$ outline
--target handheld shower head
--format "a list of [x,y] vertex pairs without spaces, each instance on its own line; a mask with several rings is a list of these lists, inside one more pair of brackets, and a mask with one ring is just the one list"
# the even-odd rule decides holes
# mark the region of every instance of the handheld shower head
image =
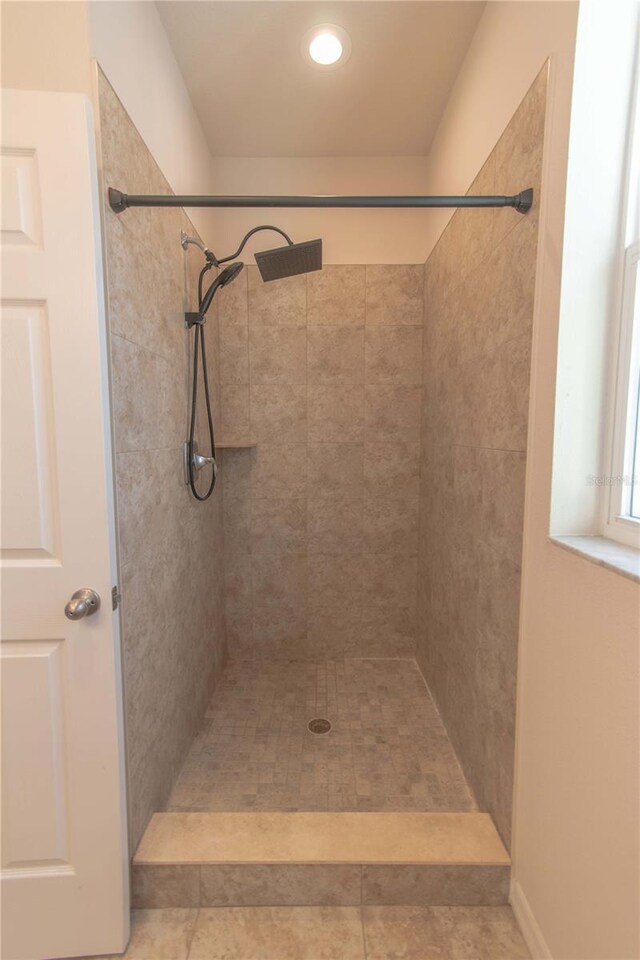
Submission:
[[244,264],[238,261],[224,268],[212,283],[203,297],[199,309],[201,316],[205,316],[218,289],[223,287],[234,280],[244,268]]
[[218,277],[217,280],[221,288],[234,280],[244,268],[244,263],[239,261],[228,265],[230,266],[224,268]]

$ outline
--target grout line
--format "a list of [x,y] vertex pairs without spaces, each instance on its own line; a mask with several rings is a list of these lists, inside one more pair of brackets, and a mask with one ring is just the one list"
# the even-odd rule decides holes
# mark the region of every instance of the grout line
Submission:
[[367,960],[368,955],[366,935],[364,912],[364,902],[363,877],[364,865],[360,864],[360,876],[361,880],[360,889],[361,894],[360,899],[360,906],[359,908],[361,925],[364,960]]
[[185,960],[189,960],[191,956],[191,950],[192,948],[196,930],[199,923],[201,909],[199,906],[197,909],[196,915],[187,944],[187,950]]

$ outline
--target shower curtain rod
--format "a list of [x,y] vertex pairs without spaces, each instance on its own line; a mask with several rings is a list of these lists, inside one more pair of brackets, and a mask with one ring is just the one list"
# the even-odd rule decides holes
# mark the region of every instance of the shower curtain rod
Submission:
[[130,207],[197,207],[240,208],[400,208],[511,207],[523,214],[530,209],[533,199],[533,189],[527,189],[513,196],[334,196],[330,195],[310,196],[196,196],[130,195],[109,187],[108,195],[111,208],[118,214]]

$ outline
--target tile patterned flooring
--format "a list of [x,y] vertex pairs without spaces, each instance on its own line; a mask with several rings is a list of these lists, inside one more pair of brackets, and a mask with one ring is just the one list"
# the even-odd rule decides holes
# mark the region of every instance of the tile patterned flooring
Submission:
[[[286,661],[282,662],[233,661],[228,663],[211,702],[203,728],[192,747],[165,809],[174,811],[472,811],[477,807],[420,671],[413,660],[352,659],[321,662]],[[313,735],[306,724],[315,717],[327,717],[333,725],[328,735]]]
[[509,907],[251,907],[147,910],[132,911],[132,938],[122,960],[527,960],[530,956]]

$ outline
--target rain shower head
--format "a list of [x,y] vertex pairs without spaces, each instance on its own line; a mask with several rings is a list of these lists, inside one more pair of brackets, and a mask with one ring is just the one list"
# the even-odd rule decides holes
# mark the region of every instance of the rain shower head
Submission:
[[269,250],[255,253],[256,262],[264,282],[293,276],[322,269],[322,239],[295,243],[281,228],[271,225],[259,225],[250,230],[243,238],[239,247],[234,253],[227,257],[215,260],[218,265],[234,260],[241,254],[249,239],[258,232],[267,230],[279,233],[286,241],[287,245]]
[[317,239],[298,243],[290,243],[284,246],[265,251],[255,253],[255,259],[263,280],[266,282],[315,271],[322,270],[322,239]]

